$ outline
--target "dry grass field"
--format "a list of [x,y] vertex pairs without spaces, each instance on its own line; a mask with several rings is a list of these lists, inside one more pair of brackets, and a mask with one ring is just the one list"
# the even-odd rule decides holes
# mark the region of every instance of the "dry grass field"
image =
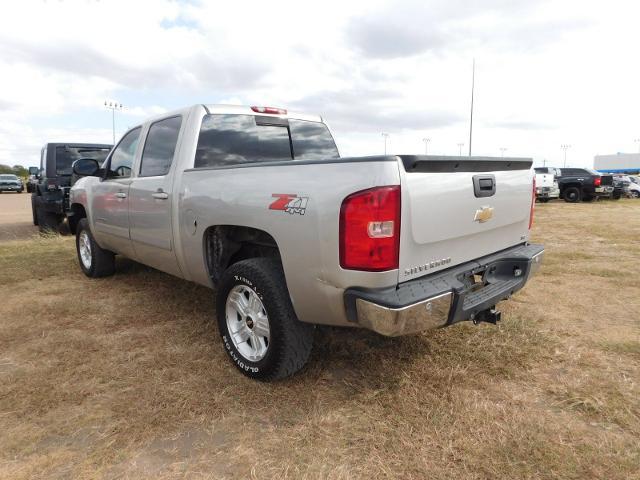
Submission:
[[0,478],[232,478],[573,479],[640,479],[640,200],[586,204],[551,203],[537,206],[533,239],[547,244],[546,262],[538,276],[503,307],[503,321],[497,326],[464,324],[415,336],[388,339],[364,331],[318,328],[316,346],[308,366],[294,378],[274,384],[255,383],[241,376],[227,359],[218,338],[212,292],[122,259],[115,277],[92,281],[80,274],[72,237],[28,238],[0,241]]

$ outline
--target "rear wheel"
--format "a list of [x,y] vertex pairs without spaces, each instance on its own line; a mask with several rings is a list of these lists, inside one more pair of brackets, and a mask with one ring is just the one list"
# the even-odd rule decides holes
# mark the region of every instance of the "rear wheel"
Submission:
[[33,196],[32,195],[31,200],[32,212],[33,224],[37,226],[38,225],[38,221],[36,207],[35,197]]
[[40,231],[44,233],[49,232],[58,232],[59,222],[58,216],[50,212],[45,212],[42,208],[38,208],[36,204],[36,212],[37,224],[39,227]]
[[564,195],[564,199],[566,202],[573,203],[579,202],[581,198],[580,190],[576,187],[569,187],[565,190]]
[[635,191],[635,190],[631,192],[631,196],[634,198],[640,198],[640,191]]
[[113,252],[101,248],[95,241],[90,230],[87,219],[84,218],[79,221],[76,231],[76,244],[79,263],[82,270],[85,275],[92,278],[105,277],[113,274],[115,270],[115,256]]
[[290,376],[302,368],[308,359],[312,348],[314,327],[297,319],[290,300],[282,268],[274,258],[254,258],[241,261],[228,268],[222,276],[217,293],[217,316],[219,329],[226,351],[237,368],[248,377],[261,380],[274,380]]

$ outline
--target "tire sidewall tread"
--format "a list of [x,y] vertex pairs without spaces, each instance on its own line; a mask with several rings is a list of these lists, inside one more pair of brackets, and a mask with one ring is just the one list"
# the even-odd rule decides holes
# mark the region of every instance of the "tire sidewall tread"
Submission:
[[[314,326],[299,321],[296,316],[290,299],[281,265],[274,258],[253,258],[235,263],[224,272],[218,286],[216,304],[219,330],[225,350],[234,364],[242,373],[251,378],[261,380],[274,380],[288,377],[302,368],[308,359],[312,350]],[[226,321],[226,302],[229,291],[236,285],[245,285],[253,289],[260,297],[269,318],[270,338],[269,348],[264,358],[257,362],[248,361],[238,351],[230,338]]]

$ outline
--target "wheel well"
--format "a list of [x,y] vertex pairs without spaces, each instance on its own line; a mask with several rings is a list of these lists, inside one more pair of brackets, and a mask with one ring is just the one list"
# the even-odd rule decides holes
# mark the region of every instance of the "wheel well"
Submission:
[[75,203],[70,206],[71,215],[68,215],[68,220],[69,228],[72,234],[76,234],[76,228],[80,220],[87,217],[84,207],[80,204]]
[[280,261],[280,254],[278,246],[274,238],[265,231],[250,227],[226,225],[208,227],[204,234],[204,246],[208,273],[214,284],[217,284],[223,273],[229,266],[242,260],[259,257],[274,257]]

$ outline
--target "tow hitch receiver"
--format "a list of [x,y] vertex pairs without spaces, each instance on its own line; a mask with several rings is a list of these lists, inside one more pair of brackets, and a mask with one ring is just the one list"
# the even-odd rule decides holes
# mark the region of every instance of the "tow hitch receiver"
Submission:
[[495,325],[499,321],[501,320],[501,312],[493,308],[491,308],[480,312],[476,314],[472,314],[471,319],[475,325],[480,324],[478,323],[485,322],[490,323]]

